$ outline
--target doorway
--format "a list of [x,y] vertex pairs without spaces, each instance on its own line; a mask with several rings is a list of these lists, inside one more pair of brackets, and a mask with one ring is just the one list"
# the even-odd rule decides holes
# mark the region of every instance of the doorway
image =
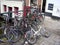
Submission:
[[43,0],[42,8],[42,12],[45,12],[46,0]]

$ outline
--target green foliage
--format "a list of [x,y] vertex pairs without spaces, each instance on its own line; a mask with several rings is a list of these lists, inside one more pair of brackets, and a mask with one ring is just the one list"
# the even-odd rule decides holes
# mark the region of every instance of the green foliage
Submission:
[[1,28],[0,31],[0,35],[3,34],[3,30]]

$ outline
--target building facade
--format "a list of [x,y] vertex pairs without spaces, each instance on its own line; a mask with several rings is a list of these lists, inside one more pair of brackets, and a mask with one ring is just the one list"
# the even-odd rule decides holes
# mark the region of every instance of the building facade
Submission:
[[[13,11],[24,10],[23,7],[24,9],[24,5],[26,5],[28,7],[32,7],[30,6],[35,5],[39,8],[40,6],[42,11],[42,6],[43,2],[42,4],[43,0],[0,0],[1,4],[0,7],[1,5],[0,12],[1,13],[8,12],[9,11]],[[15,12],[15,14],[17,13],[19,12]],[[13,15],[12,17],[14,17]],[[14,13],[13,12],[13,14],[14,14]]]
[[43,0],[25,0],[26,4],[26,6],[32,6],[34,4],[38,6],[36,7],[41,7],[42,10],[42,6],[43,2],[42,4]]
[[[42,4],[43,0],[1,0],[0,1],[2,3],[5,1],[5,2],[8,1],[9,2],[14,1],[19,2],[17,1],[21,2],[19,1],[24,1],[26,6],[31,6],[32,4],[36,4],[38,8],[40,6],[42,10]],[[14,4],[15,4],[15,3],[14,2]]]
[[49,16],[53,16],[58,17],[60,18],[60,0],[46,0],[46,4],[45,9],[46,14],[49,14]]
[[[11,17],[13,17],[13,19],[15,15],[18,15],[18,11],[23,10],[24,2],[22,1],[1,1],[1,13],[9,12],[10,11],[14,11],[14,13],[11,13]],[[21,13],[23,13],[22,11]]]

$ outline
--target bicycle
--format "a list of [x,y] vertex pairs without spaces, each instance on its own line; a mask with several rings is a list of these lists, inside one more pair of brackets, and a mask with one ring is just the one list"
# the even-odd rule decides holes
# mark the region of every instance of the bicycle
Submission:
[[27,43],[34,44],[37,42],[38,37],[42,37],[41,36],[48,38],[50,36],[49,32],[47,32],[44,28],[40,26],[40,29],[36,31],[34,31],[36,30],[31,27],[31,30],[27,32],[26,33],[26,40],[29,42]]
[[[13,39],[13,36],[10,35],[14,35],[15,37],[19,34],[17,33],[16,32],[17,29],[14,29],[13,31],[14,26],[13,28],[11,24],[9,21],[10,21],[8,17],[9,16],[3,15],[4,22],[1,23],[3,23],[0,27],[0,32],[1,30],[2,34],[0,34],[0,38],[1,36],[0,41],[1,41],[5,43],[6,42],[11,42],[9,41]],[[11,30],[11,28],[12,28],[12,29]]]
[[[25,37],[25,33],[30,30],[30,28],[27,23],[25,19],[25,18],[20,19],[22,20],[18,20],[21,22],[17,22],[19,23],[14,26],[10,26],[9,28],[10,29],[5,32],[7,32],[7,36],[10,42],[14,43],[17,42],[22,38],[24,39]],[[19,24],[21,25],[18,25]]]
[[[31,30],[27,31],[26,34],[26,40],[29,42],[27,43],[34,44],[37,42],[37,37],[41,36],[45,37],[49,37],[51,35],[44,29],[46,28],[42,27],[40,23],[43,22],[43,21],[39,19],[41,19],[40,17],[42,16],[42,18],[44,20],[44,17],[42,15],[39,14],[38,16],[34,15],[33,17],[36,19],[30,22],[34,22],[30,24],[30,26]],[[32,17],[31,19],[33,19]],[[32,26],[33,25],[35,26]]]

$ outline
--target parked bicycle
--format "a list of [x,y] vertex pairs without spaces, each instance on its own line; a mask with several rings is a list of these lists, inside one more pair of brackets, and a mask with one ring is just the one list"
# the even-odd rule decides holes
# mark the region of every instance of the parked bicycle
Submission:
[[[37,39],[37,37],[41,36],[48,37],[49,37],[49,35],[47,31],[41,26],[41,24],[44,20],[44,15],[40,14],[42,13],[36,14],[35,12],[32,14],[30,14],[26,17],[22,17],[20,18],[19,16],[20,20],[19,21],[17,17],[16,16],[13,20],[14,24],[12,25],[9,23],[7,25],[7,22],[8,22],[10,21],[7,21],[6,20],[6,25],[2,27],[4,28],[0,28],[4,30],[3,32],[5,33],[3,33],[4,37],[3,35],[4,39],[3,42],[12,42],[13,43],[17,42],[22,39],[23,39],[23,42],[26,38],[26,40],[29,44],[33,44],[36,43]],[[1,40],[2,40],[2,39],[1,38]],[[4,41],[4,40],[5,40],[6,41]],[[23,43],[23,45],[24,45],[24,44]]]
[[[28,22],[30,23],[30,21],[31,21],[31,24],[28,25],[30,26],[31,30],[28,31],[26,32],[26,39],[29,44],[35,44],[37,41],[38,38],[37,37],[43,36],[43,37],[49,37],[50,35],[49,32],[46,31],[46,29],[44,27],[41,26],[41,23],[43,23],[44,20],[44,14],[43,13],[39,13],[38,15],[35,12],[34,15],[32,15],[32,17],[30,17],[30,20]],[[29,18],[28,18],[29,19]],[[32,21],[31,20],[32,20]]]

